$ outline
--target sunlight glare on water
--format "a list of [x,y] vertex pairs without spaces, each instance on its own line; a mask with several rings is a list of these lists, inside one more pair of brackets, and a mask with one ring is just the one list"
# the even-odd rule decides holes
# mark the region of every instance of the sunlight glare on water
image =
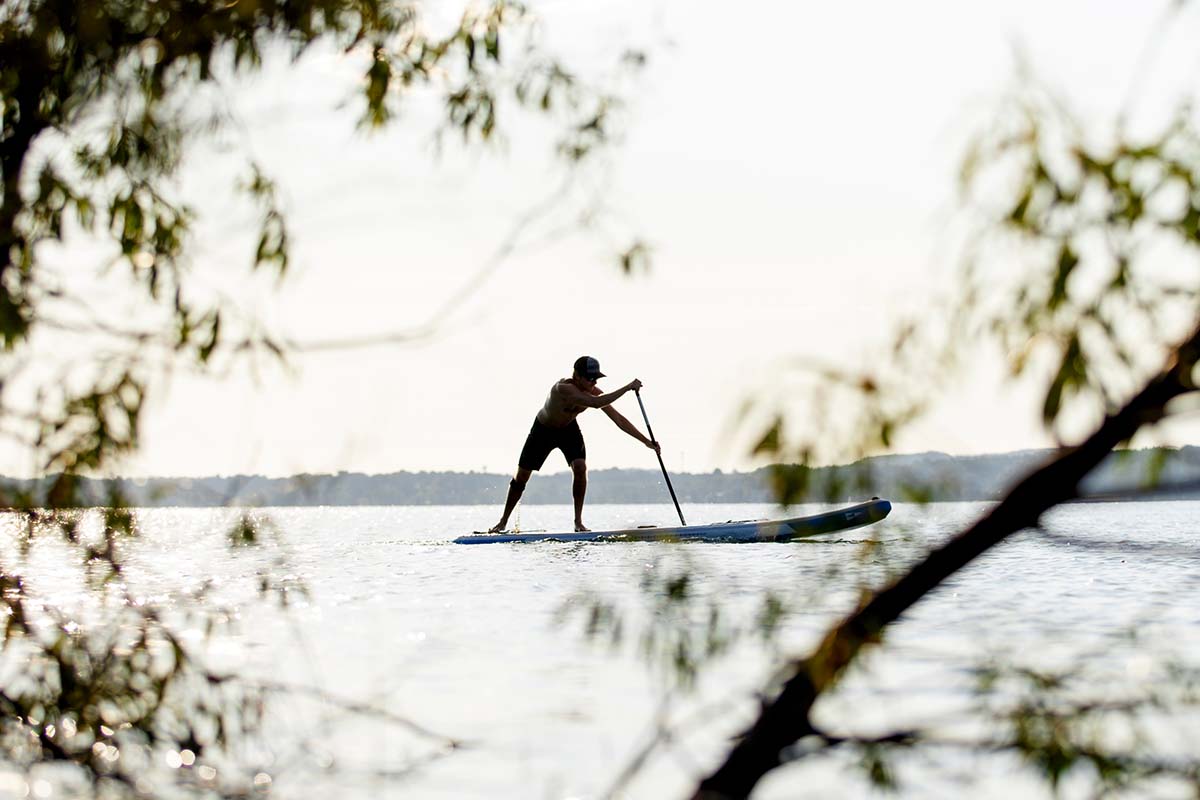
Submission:
[[[126,579],[133,594],[174,611],[190,645],[203,646],[205,622],[186,615],[192,591],[208,590],[218,631],[206,652],[218,667],[270,682],[316,687],[343,700],[374,704],[465,745],[453,752],[400,726],[341,712],[320,702],[277,702],[272,709],[273,765],[253,778],[278,797],[591,798],[601,795],[647,739],[664,695],[663,673],[647,668],[632,641],[618,650],[583,639],[578,624],[557,624],[559,609],[579,592],[594,592],[643,617],[646,603],[639,586],[646,574],[688,565],[699,598],[714,598],[736,613],[751,616],[764,589],[786,593],[798,604],[780,636],[785,654],[803,654],[827,624],[854,606],[859,578],[879,578],[984,513],[986,504],[899,505],[881,525],[791,544],[552,543],[463,547],[449,543],[456,535],[489,527],[498,509],[482,507],[279,508],[252,512],[276,526],[260,526],[260,546],[231,548],[227,536],[239,515],[231,510],[159,509],[138,511],[144,535],[128,546]],[[881,731],[964,704],[977,654],[1022,654],[1050,666],[1087,653],[1121,680],[1147,680],[1156,674],[1151,645],[1196,650],[1200,580],[1196,533],[1200,502],[1069,505],[1051,514],[1045,535],[1027,531],[988,554],[911,610],[838,695],[818,706],[819,722]],[[664,757],[653,758],[625,795],[634,798],[678,797],[726,751],[730,737],[753,718],[753,694],[774,663],[759,646],[742,646],[713,666],[692,696],[678,700],[680,712],[716,703],[718,708]],[[787,768],[765,781],[756,798],[828,797],[865,791],[840,763]],[[27,571],[54,603],[87,605],[53,545],[35,548]],[[592,528],[673,523],[671,505],[589,507]],[[686,511],[693,523],[780,516],[768,506],[692,505]],[[566,505],[522,508],[522,528],[567,529],[572,513]],[[1004,770],[983,770],[973,795],[1005,797]],[[862,543],[875,535],[884,547],[864,561]],[[12,797],[19,780],[0,775],[0,794]],[[919,779],[910,796],[933,791]],[[1046,794],[1022,783],[1029,797]]]

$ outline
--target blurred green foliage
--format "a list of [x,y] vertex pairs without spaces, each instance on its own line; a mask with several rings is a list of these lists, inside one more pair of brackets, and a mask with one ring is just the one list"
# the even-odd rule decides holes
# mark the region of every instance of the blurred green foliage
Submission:
[[[562,130],[554,151],[576,166],[611,141],[621,98],[584,83],[540,45],[534,17],[517,2],[467,3],[456,24],[435,35],[420,2],[365,0],[16,0],[0,5],[0,337],[0,427],[48,478],[6,488],[0,497],[17,549],[0,553],[0,603],[6,616],[2,656],[22,668],[0,680],[0,760],[26,773],[47,762],[71,768],[62,780],[107,797],[243,797],[265,792],[271,777],[239,757],[262,725],[267,689],[209,669],[152,602],[133,602],[122,581],[124,542],[139,529],[114,482],[104,511],[72,510],[95,502],[95,482],[138,446],[155,356],[203,370],[248,354],[282,355],[283,346],[250,325],[230,326],[231,310],[199,289],[189,261],[198,214],[179,199],[175,182],[189,149],[213,138],[231,122],[228,114],[204,99],[221,79],[256,73],[273,53],[297,59],[318,45],[341,52],[364,69],[358,104],[360,125],[370,129],[393,121],[407,94],[419,89],[441,96],[441,133],[456,133],[470,147],[492,141],[508,107],[552,118]],[[140,299],[145,318],[104,323],[100,300],[60,278],[48,256],[54,246],[79,240],[104,243],[110,261],[92,265],[108,280],[125,279]],[[257,242],[246,260],[251,270],[287,275],[292,240],[274,180],[252,159],[235,153],[245,177],[236,187],[259,211]],[[49,602],[24,560],[35,539],[64,542],[84,569],[85,586],[105,614],[80,622]],[[32,340],[43,330],[82,334],[110,344],[69,375],[42,377],[28,364]],[[283,545],[269,521],[245,516],[229,531],[232,546]],[[306,593],[304,585],[262,570],[259,589],[284,605]],[[636,245],[619,260],[626,272],[642,265],[645,254]],[[202,591],[190,599],[203,617],[207,599]],[[638,54],[625,54],[626,69],[639,66]]]
[[[1021,654],[1008,654],[982,671],[977,704],[958,720],[970,734],[956,736],[935,725],[883,733],[853,733],[853,718],[817,725],[821,707],[905,613],[986,551],[1019,531],[1037,526],[1045,511],[1077,496],[1105,457],[1160,422],[1193,410],[1200,353],[1200,123],[1190,104],[1154,133],[1131,133],[1122,114],[1111,126],[1077,117],[1039,84],[1024,75],[1021,85],[979,128],[963,161],[960,188],[967,228],[960,282],[943,298],[935,298],[862,369],[797,360],[780,371],[779,399],[756,397],[738,415],[752,455],[769,464],[780,503],[863,492],[873,482],[870,472],[828,467],[887,452],[988,349],[1002,353],[1013,380],[1033,381],[1040,389],[1040,422],[1062,446],[1047,463],[1031,470],[982,519],[945,541],[928,544],[922,557],[864,581],[859,595],[803,657],[788,657],[767,687],[757,718],[729,747],[724,760],[696,785],[696,799],[746,798],[766,774],[786,763],[851,750],[867,784],[886,790],[904,786],[898,762],[935,757],[947,747],[981,758],[1015,756],[1055,793],[1071,778],[1093,796],[1147,796],[1156,791],[1190,796],[1200,791],[1200,755],[1193,746],[1176,753],[1162,731],[1185,732],[1196,710],[1194,659],[1175,663],[1154,686],[1097,675],[1085,658],[1061,673],[1021,665]],[[1136,460],[1141,469],[1123,495],[1154,486],[1168,470],[1171,450]],[[703,604],[692,615],[655,613],[655,620],[698,634]],[[917,499],[935,496],[937,489],[915,483],[906,494]],[[708,665],[701,660],[687,667],[692,683]],[[870,565],[877,552],[867,543],[862,564]],[[655,609],[670,593],[661,589],[649,606]]]
[[[860,372],[803,365],[813,379],[800,414],[790,413],[795,401],[764,413],[750,405],[744,415],[761,426],[754,454],[792,465],[776,469],[778,495],[783,502],[811,494],[814,466],[846,462],[892,448],[896,433],[919,418],[982,346],[999,346],[1014,378],[1032,378],[1042,386],[1041,422],[1064,446],[1048,463],[1031,471],[983,518],[908,566],[865,590],[857,606],[828,628],[810,654],[789,664],[755,722],[718,767],[699,783],[695,798],[745,797],[764,775],[786,762],[845,746],[856,748],[868,783],[894,789],[899,778],[891,763],[907,753],[933,753],[948,745],[980,756],[1014,754],[1056,793],[1069,775],[1098,796],[1200,791],[1200,754],[1164,747],[1164,730],[1184,731],[1196,709],[1195,664],[1186,659],[1158,686],[1125,685],[1120,700],[1111,696],[1123,682],[1095,675],[1085,659],[1063,673],[1021,667],[1015,654],[992,666],[978,688],[980,703],[968,714],[999,734],[947,737],[936,727],[877,736],[832,735],[815,727],[813,711],[907,611],[981,554],[1016,532],[1037,525],[1044,511],[1079,495],[1084,482],[1114,449],[1179,411],[1178,399],[1194,396],[1200,341],[1200,132],[1193,110],[1185,107],[1157,136],[1132,136],[1119,124],[1102,132],[1075,118],[1031,81],[980,130],[962,170],[963,200],[974,229],[965,248],[963,280],[943,310],[927,309],[922,323],[902,328],[885,357]],[[1158,483],[1172,452],[1161,449],[1126,493]],[[814,738],[816,743],[781,759],[781,750]],[[807,420],[804,431],[789,435],[789,419]]]

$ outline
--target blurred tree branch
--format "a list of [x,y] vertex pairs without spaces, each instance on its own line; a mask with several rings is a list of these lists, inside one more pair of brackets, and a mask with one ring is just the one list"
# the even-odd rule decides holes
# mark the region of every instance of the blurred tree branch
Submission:
[[781,764],[781,752],[804,736],[818,734],[811,721],[811,711],[818,698],[837,684],[839,678],[865,647],[881,642],[885,629],[912,606],[984,552],[1018,531],[1036,526],[1043,512],[1076,496],[1079,483],[1118,445],[1132,437],[1142,426],[1162,419],[1169,401],[1196,388],[1190,378],[1200,356],[1200,327],[1177,348],[1170,364],[1118,412],[1110,417],[1079,446],[1067,449],[1047,465],[1028,476],[979,522],[930,554],[895,583],[875,594],[859,609],[832,628],[810,656],[799,663],[776,697],[765,703],[759,718],[717,769],[700,783],[694,797],[700,800],[747,797],[760,778]]
[[[922,356],[906,357],[883,378],[840,383],[859,399],[854,422],[840,437],[827,435],[823,413],[811,437],[787,437],[783,412],[773,415],[759,441],[758,453],[799,461],[779,474],[781,501],[803,497],[812,464],[832,452],[850,452],[857,457],[889,448],[896,431],[920,416],[944,374],[963,362],[973,342],[999,342],[1013,378],[1032,376],[1044,383],[1040,421],[1063,443],[1072,427],[1088,431],[1046,464],[1025,477],[978,522],[934,550],[881,589],[866,592],[857,608],[828,629],[812,653],[788,666],[753,723],[716,769],[698,783],[694,798],[746,798],[764,775],[782,764],[799,740],[826,737],[811,720],[815,704],[835,689],[846,672],[907,611],[975,559],[1018,531],[1037,526],[1045,511],[1080,496],[1080,483],[1110,454],[1145,429],[1173,416],[1172,400],[1194,392],[1200,341],[1197,310],[1200,306],[1200,140],[1191,108],[1184,107],[1158,135],[1131,141],[1123,113],[1112,133],[1079,123],[1047,92],[1030,85],[983,130],[963,163],[962,186],[966,206],[980,212],[979,227],[967,245],[962,291],[952,297],[949,320],[929,319],[925,328],[945,327],[942,346],[924,352],[935,370],[914,369],[909,381],[903,375]],[[1125,789],[1167,774],[1194,787],[1200,767],[1194,759],[1168,760],[1148,754],[1121,755],[1083,744],[1068,721],[1099,710],[1085,704],[1060,717],[1026,709],[1008,746],[1017,749],[1052,786],[1077,761],[1092,763],[1101,787]],[[906,356],[911,330],[898,334],[893,356]],[[892,782],[885,770],[867,770],[880,786]],[[832,391],[818,385],[815,397],[827,400]],[[879,765],[874,752],[864,756],[864,765]],[[914,745],[906,734],[898,746]]]

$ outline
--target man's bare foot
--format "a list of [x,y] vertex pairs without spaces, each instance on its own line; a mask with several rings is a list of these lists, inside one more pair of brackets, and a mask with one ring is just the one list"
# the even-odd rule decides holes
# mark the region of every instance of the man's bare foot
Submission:
[[590,532],[591,529],[586,527],[582,522],[576,522],[575,527],[575,532]]
[[507,526],[507,522],[500,522],[488,530],[488,533],[493,534],[501,533],[505,531]]

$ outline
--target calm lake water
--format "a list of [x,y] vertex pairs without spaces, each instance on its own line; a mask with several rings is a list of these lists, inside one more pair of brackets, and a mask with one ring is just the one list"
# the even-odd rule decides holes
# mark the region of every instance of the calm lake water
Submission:
[[[827,624],[854,606],[858,586],[902,565],[986,511],[986,504],[899,505],[877,526],[792,544],[556,544],[457,546],[450,538],[491,525],[498,510],[484,507],[392,507],[263,509],[278,529],[278,543],[233,551],[225,538],[234,514],[226,510],[160,509],[139,512],[146,535],[129,549],[129,583],[135,592],[183,612],[186,593],[210,579],[233,624],[209,649],[213,661],[248,675],[320,688],[345,699],[377,704],[467,745],[451,753],[404,728],[316,703],[291,701],[275,706],[270,764],[275,796],[301,798],[601,798],[655,731],[661,715],[680,727],[669,746],[658,748],[620,797],[679,798],[728,748],[728,738],[754,718],[753,694],[782,654],[804,654]],[[1053,512],[1043,532],[1025,532],[992,552],[912,611],[837,695],[820,706],[819,720],[833,731],[880,732],[931,721],[970,703],[971,667],[987,656],[1057,667],[1087,660],[1113,688],[1154,678],[1156,652],[1200,658],[1200,502],[1077,504]],[[784,595],[793,609],[773,650],[750,639],[710,666],[692,693],[675,693],[665,671],[645,661],[636,640],[653,598],[640,588],[647,575],[667,575],[691,569],[699,601],[719,600],[733,622],[749,623],[764,589]],[[949,755],[901,765],[902,797],[1048,797],[1012,760],[977,761]],[[773,799],[871,796],[848,762],[828,757],[781,768],[761,785],[756,797]],[[628,613],[626,642],[616,648],[584,638],[578,619],[559,624],[559,611],[582,591],[604,597]],[[672,506],[591,506],[587,519],[594,529],[673,521]],[[768,506],[692,505],[685,510],[693,523],[780,515]],[[563,530],[572,517],[568,506],[533,506],[521,510],[522,528]],[[258,595],[262,578],[290,590],[288,609]],[[1200,728],[1193,720],[1188,736],[1172,735],[1173,747],[1200,748]],[[191,641],[202,643],[201,623],[180,618]],[[863,544],[874,538],[884,546],[867,554]]]

